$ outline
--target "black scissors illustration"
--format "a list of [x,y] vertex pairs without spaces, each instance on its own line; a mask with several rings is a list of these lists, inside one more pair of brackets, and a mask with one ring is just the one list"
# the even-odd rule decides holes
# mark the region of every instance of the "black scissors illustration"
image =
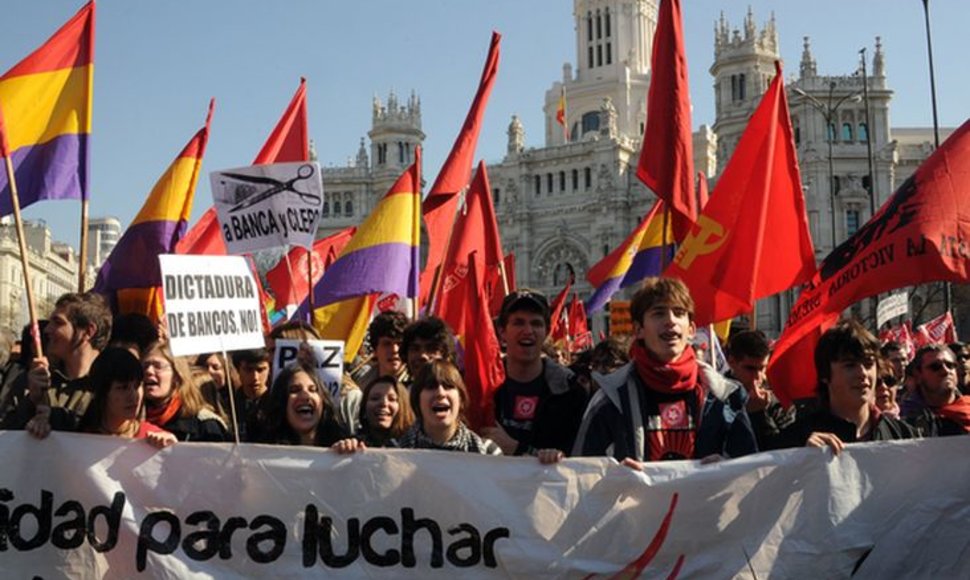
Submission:
[[319,196],[313,193],[297,191],[294,187],[295,183],[310,178],[314,173],[314,165],[307,164],[299,167],[296,177],[284,182],[273,178],[233,173],[222,173],[223,176],[242,182],[272,186],[266,190],[251,196],[229,209],[231,213],[247,208],[282,192],[288,191],[296,194],[308,204],[319,205],[321,200]]

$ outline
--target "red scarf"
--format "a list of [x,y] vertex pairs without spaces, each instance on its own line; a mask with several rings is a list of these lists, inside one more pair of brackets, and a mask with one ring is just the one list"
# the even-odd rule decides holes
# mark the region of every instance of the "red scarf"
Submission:
[[961,396],[952,402],[937,409],[936,413],[940,416],[961,425],[965,432],[970,432],[970,396]]
[[660,362],[644,345],[642,340],[636,340],[631,344],[630,355],[634,362],[637,373],[646,386],[659,392],[668,394],[685,392],[694,388],[698,381],[698,366],[693,347],[689,345],[678,359],[667,363]]
[[153,406],[146,406],[146,420],[151,423],[159,427],[163,427],[169,422],[179,415],[182,404],[178,391],[175,391],[167,403],[163,405]]

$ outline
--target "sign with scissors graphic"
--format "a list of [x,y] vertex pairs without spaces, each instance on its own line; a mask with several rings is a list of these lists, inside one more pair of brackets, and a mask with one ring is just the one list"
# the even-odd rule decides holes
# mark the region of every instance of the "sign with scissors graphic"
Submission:
[[319,166],[311,161],[252,166],[210,173],[211,186],[223,236],[230,253],[238,254],[287,245],[312,247],[322,209],[323,188]]

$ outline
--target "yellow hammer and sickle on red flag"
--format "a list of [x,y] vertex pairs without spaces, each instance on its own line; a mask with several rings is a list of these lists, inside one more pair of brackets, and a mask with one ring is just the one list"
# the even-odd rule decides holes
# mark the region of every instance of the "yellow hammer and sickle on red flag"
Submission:
[[691,233],[682,245],[675,258],[675,263],[684,270],[688,269],[696,258],[716,251],[726,240],[723,226],[710,218],[702,215],[699,219],[697,224],[700,229],[695,233]]

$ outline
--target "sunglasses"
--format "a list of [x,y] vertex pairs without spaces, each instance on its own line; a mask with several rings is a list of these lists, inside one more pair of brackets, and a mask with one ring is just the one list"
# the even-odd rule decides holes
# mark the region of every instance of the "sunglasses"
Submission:
[[927,365],[925,367],[934,372],[939,372],[945,368],[948,370],[952,370],[956,369],[956,363],[949,361],[935,361]]

